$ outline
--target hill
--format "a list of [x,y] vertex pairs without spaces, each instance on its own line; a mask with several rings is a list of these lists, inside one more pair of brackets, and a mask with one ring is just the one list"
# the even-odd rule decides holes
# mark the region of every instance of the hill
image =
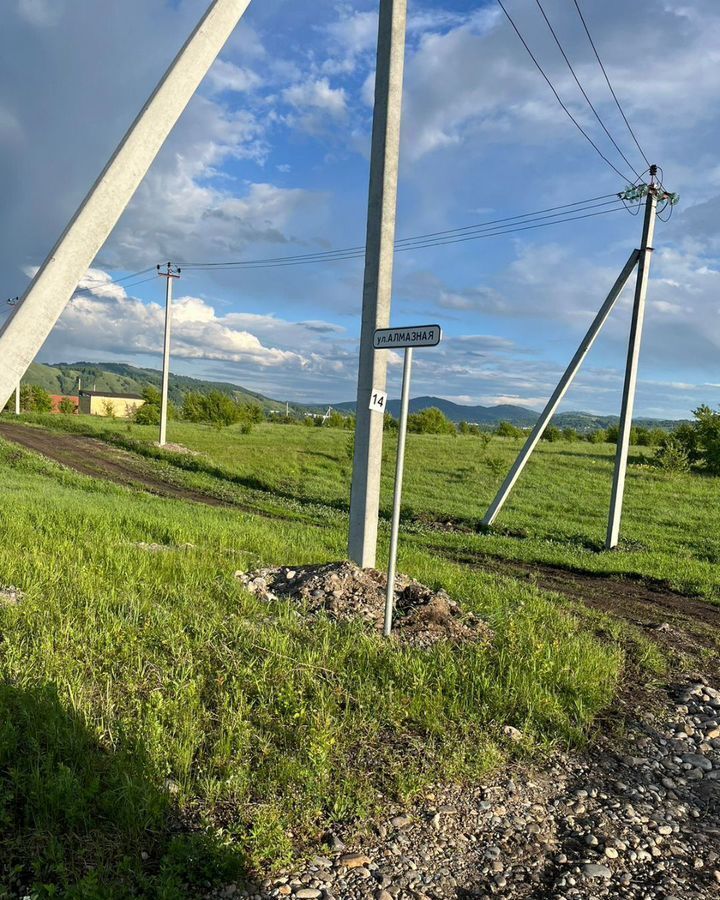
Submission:
[[[76,394],[80,383],[84,389],[122,393],[140,393],[149,385],[161,388],[162,372],[151,368],[136,367],[122,363],[104,363],[78,362],[74,363],[39,364],[32,363],[24,381],[39,385],[54,394]],[[209,381],[171,373],[169,381],[169,393],[171,401],[180,404],[185,394],[191,391],[206,393],[212,390],[218,390],[232,395],[240,401],[257,403],[267,410],[284,408],[284,402],[277,401],[232,383]],[[291,410],[301,412],[305,409],[297,404],[290,404]]]
[[[435,407],[439,409],[453,422],[467,421],[478,424],[496,424],[502,421],[507,421],[522,427],[532,426],[538,418],[538,413],[523,407],[506,404],[489,407],[481,406],[469,406],[458,404],[442,398],[430,396],[423,396],[416,398],[412,398],[409,404],[410,412],[418,412],[430,407]],[[400,412],[400,399],[393,399],[388,402],[388,410],[394,417],[398,417]],[[353,402],[334,404],[333,408],[343,412],[354,412],[357,405]]]
[[[504,404],[494,406],[464,405],[433,396],[423,396],[409,400],[410,412],[418,412],[430,407],[437,407],[452,421],[456,423],[464,421],[480,425],[493,426],[504,420],[518,427],[532,427],[540,416],[536,411],[520,406]],[[569,411],[555,416],[552,424],[561,428],[573,428],[582,432],[605,428],[619,423],[619,416],[603,416],[582,412]],[[656,419],[639,417],[633,420],[635,425],[652,428],[672,429],[680,423],[676,420]],[[334,405],[334,409],[344,412],[355,412],[356,402],[347,402]],[[388,411],[397,418],[400,412],[400,399],[393,399],[388,402]]]

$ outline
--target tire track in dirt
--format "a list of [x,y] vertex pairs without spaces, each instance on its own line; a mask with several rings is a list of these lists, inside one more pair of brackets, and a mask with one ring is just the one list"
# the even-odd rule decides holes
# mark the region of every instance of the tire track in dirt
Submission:
[[720,632],[720,606],[696,596],[686,595],[674,590],[666,583],[636,576],[594,573],[537,562],[531,563],[494,557],[483,553],[465,550],[454,551],[435,546],[433,550],[444,557],[492,574],[528,581],[541,589],[558,593],[590,608],[613,616],[646,630],[653,640],[669,649],[696,657],[700,648],[717,652],[719,647],[717,636]]
[[203,492],[175,484],[150,471],[148,466],[128,452],[92,438],[60,432],[50,432],[37,428],[0,422],[0,437],[44,456],[81,474],[110,481],[125,486],[146,491],[159,497],[195,502],[214,507],[233,507],[238,505]]

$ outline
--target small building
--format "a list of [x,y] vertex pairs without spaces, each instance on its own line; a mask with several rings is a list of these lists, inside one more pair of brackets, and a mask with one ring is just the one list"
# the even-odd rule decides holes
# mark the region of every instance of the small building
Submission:
[[79,410],[80,414],[119,418],[131,418],[137,409],[145,404],[145,399],[139,394],[121,394],[98,391],[79,391]]

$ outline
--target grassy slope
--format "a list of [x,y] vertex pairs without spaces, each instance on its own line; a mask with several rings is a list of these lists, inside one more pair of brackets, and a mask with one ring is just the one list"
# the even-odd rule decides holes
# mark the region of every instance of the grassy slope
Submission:
[[[284,604],[262,605],[240,590],[234,570],[266,563],[304,563],[342,557],[345,543],[343,524],[315,527],[159,499],[81,477],[0,441],[0,584],[20,586],[27,596],[18,607],[0,607],[0,893],[14,896],[30,882],[57,887],[63,897],[182,897],[215,878],[230,878],[252,866],[284,862],[335,820],[367,816],[383,796],[409,795],[435,779],[478,776],[508,751],[497,736],[502,723],[512,723],[528,735],[527,748],[578,740],[613,692],[623,657],[615,642],[601,646],[553,601],[528,585],[485,577],[433,557],[421,547],[406,547],[402,568],[431,584],[442,586],[490,621],[497,634],[492,649],[473,647],[399,652],[381,638],[325,621],[308,625]],[[136,545],[143,541],[168,545],[167,553],[150,553]]]
[[[444,547],[449,551],[466,550],[529,561],[542,561],[591,571],[630,574],[665,580],[680,590],[699,593],[720,602],[720,479],[693,475],[669,475],[650,467],[645,448],[634,448],[628,473],[620,551],[603,553],[615,447],[582,443],[541,443],[490,534],[413,534],[412,541]],[[351,467],[348,432],[261,424],[247,437],[234,428],[221,431],[176,422],[170,424],[170,439],[202,452],[229,476],[243,483],[294,498],[348,508]],[[476,437],[410,435],[408,442],[404,498],[407,513],[419,520],[455,520],[476,528],[522,444],[516,440],[493,438],[486,448]],[[156,439],[155,429],[127,425],[86,418],[73,425],[101,432],[113,428],[125,437],[148,442]],[[384,457],[382,507],[388,517],[392,500],[395,439],[387,434]],[[51,424],[58,428],[69,423],[55,416]]]

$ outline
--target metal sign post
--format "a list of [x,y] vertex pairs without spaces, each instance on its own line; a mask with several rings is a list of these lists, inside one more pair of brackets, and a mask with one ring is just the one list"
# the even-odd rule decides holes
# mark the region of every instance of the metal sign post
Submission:
[[[373,341],[373,350],[394,349],[405,349],[399,428],[389,561],[388,568],[384,628],[384,636],[389,636],[391,632],[394,607],[395,581],[404,467],[405,447],[409,406],[413,348],[418,347],[438,346],[442,336],[441,328],[436,325],[403,328],[379,329],[375,331]],[[368,408],[385,414],[387,403],[387,396],[382,391],[373,391]]]

